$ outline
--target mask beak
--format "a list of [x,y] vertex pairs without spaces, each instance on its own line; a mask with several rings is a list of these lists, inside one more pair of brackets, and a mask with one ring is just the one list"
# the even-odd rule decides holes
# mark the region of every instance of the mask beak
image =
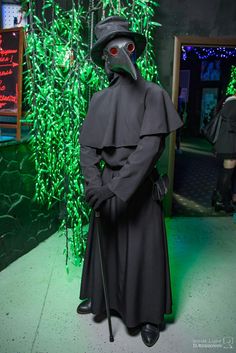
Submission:
[[111,70],[117,72],[124,71],[131,75],[131,77],[135,80],[137,80],[137,73],[134,65],[130,57],[127,53],[124,48],[120,48],[119,52],[119,56],[115,58],[115,59],[112,64]]

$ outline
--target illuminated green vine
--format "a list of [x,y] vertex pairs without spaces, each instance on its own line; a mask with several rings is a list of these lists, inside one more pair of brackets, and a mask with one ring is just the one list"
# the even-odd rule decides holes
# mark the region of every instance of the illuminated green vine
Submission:
[[232,95],[236,94],[236,66],[232,65],[231,69],[231,73],[230,80],[229,85],[228,83],[226,94],[231,95]]
[[[36,170],[36,182],[35,199],[49,209],[56,200],[60,204],[61,226],[66,237],[65,253],[66,253],[66,269],[68,270],[68,260],[76,265],[81,263],[85,253],[87,236],[85,228],[89,220],[90,210],[84,199],[83,177],[81,171],[79,155],[80,149],[78,140],[80,127],[86,115],[89,98],[93,92],[103,89],[108,83],[104,70],[94,65],[90,58],[89,51],[89,46],[82,33],[89,32],[88,23],[88,14],[79,2],[72,1],[72,6],[69,11],[65,11],[53,0],[44,0],[40,18],[36,16],[35,0],[23,0],[22,5],[30,19],[30,23],[25,27],[26,39],[26,48],[25,57],[28,63],[25,82],[25,102],[29,109],[26,120],[33,124],[30,142],[32,146]],[[159,82],[153,46],[153,34],[155,27],[160,25],[152,20],[155,10],[158,5],[155,1],[136,0],[132,2],[110,1],[105,0],[98,3],[96,9],[103,17],[118,14],[128,18],[131,24],[131,29],[145,34],[148,40],[147,48],[143,56],[139,59],[138,64],[143,76],[147,79]],[[46,20],[46,14],[50,12],[51,20]],[[72,229],[72,232],[68,232],[68,228]]]

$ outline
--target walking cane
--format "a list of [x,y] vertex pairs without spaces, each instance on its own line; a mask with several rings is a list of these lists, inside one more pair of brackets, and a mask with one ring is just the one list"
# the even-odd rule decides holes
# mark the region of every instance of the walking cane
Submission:
[[107,285],[104,270],[104,266],[101,248],[101,222],[100,213],[99,211],[95,211],[95,215],[97,223],[97,234],[98,246],[100,261],[102,278],[104,293],[105,300],[106,310],[108,321],[109,331],[110,336],[109,338],[112,343],[114,340],[111,323],[110,312],[109,306],[108,304],[109,300],[107,290]]

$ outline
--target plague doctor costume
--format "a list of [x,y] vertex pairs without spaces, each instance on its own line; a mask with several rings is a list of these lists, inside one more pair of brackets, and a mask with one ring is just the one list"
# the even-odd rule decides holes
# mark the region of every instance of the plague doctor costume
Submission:
[[[132,32],[128,29],[128,21],[119,16],[112,16],[101,21],[94,27],[97,40],[91,51],[92,60],[99,66],[104,67],[110,82],[109,87],[97,92],[92,96],[87,115],[83,123],[80,134],[80,160],[85,183],[86,199],[92,208],[86,250],[83,267],[80,292],[80,299],[84,300],[77,308],[78,314],[87,313],[100,314],[105,311],[105,306],[96,236],[96,226],[95,211],[99,210],[101,216],[102,234],[102,245],[109,297],[109,307],[117,311],[128,328],[141,327],[142,340],[148,346],[152,346],[159,338],[159,325],[164,319],[164,314],[172,313],[172,300],[167,242],[162,204],[152,198],[153,181],[158,177],[155,166],[165,147],[165,136],[183,125],[167,92],[155,83],[144,80],[135,62],[145,49],[146,40],[143,34]],[[100,171],[99,164],[102,159],[105,163],[104,169]]]

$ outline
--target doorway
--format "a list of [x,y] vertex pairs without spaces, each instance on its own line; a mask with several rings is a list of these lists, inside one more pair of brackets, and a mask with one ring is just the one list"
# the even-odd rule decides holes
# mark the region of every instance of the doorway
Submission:
[[172,184],[173,188],[172,199],[172,214],[176,216],[180,215],[189,216],[219,216],[219,213],[214,210],[211,205],[211,197],[216,184],[217,175],[219,166],[216,160],[213,147],[203,136],[202,129],[207,122],[211,119],[215,112],[215,108],[220,100],[226,93],[233,75],[236,75],[236,38],[211,38],[182,36],[180,37],[175,37],[175,43],[173,77],[172,98],[176,108],[184,123],[184,127],[171,136],[171,143],[172,162],[170,166],[169,175],[173,175]]

